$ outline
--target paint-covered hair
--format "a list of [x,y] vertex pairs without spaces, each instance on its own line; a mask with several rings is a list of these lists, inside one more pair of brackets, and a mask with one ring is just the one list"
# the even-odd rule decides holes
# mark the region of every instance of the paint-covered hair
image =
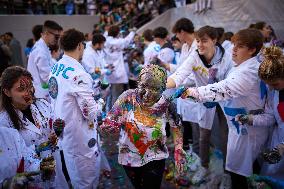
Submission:
[[19,130],[23,128],[23,126],[21,120],[15,110],[12,104],[12,99],[9,97],[4,93],[4,89],[8,90],[8,92],[19,79],[21,77],[27,77],[33,80],[32,75],[25,69],[21,67],[17,66],[12,66],[14,67],[10,67],[5,70],[4,71],[1,77],[1,111],[5,111],[8,113],[9,117],[13,124],[15,129]]
[[271,46],[264,49],[263,52],[264,59],[259,68],[258,74],[261,79],[265,81],[274,81],[278,79],[284,79],[284,58],[283,53],[281,48],[275,46]]
[[138,82],[141,81],[141,77],[146,74],[149,74],[152,78],[153,76],[154,81],[156,81],[160,83],[162,87],[162,90],[164,90],[166,89],[166,85],[167,73],[164,68],[163,68],[157,65],[151,64],[146,66],[141,70],[141,71],[139,75]]

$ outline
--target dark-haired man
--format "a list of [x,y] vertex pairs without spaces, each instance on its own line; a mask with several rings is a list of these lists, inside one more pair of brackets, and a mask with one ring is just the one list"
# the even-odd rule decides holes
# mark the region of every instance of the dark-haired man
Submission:
[[58,44],[58,39],[59,41],[60,34],[63,29],[59,24],[53,21],[47,20],[44,24],[41,38],[36,42],[29,56],[27,68],[31,73],[34,79],[35,95],[38,98],[44,98],[48,100],[48,92],[47,88],[48,88],[47,84],[50,70],[51,70],[52,64],[52,59],[49,47],[50,46]]
[[127,48],[132,41],[133,41],[135,34],[133,31],[128,34],[129,35],[124,38],[119,38],[120,28],[117,26],[111,26],[108,31],[108,36],[106,39],[105,47],[106,55],[106,64],[109,65],[113,65],[114,69],[111,75],[107,76],[107,79],[111,85],[111,104],[112,106],[119,96],[124,90],[124,85],[128,83],[128,76],[125,65],[123,53],[125,48]]
[[[198,30],[195,34],[197,46],[197,50],[191,53],[185,61],[177,68],[176,72],[169,77],[167,83],[167,88],[174,88],[182,85],[185,79],[192,74],[194,75],[195,86],[197,87],[205,85],[210,84],[223,80],[231,68],[232,67],[231,58],[225,51],[217,42],[218,35],[216,29],[210,26],[204,26]],[[215,114],[218,118],[222,116],[222,112],[218,103],[204,103],[197,106],[198,111],[196,115],[199,126],[199,131],[200,135],[199,140],[199,155],[201,159],[201,167],[195,174],[192,179],[192,183],[198,183],[208,174],[209,170],[209,156],[210,142],[211,130],[213,123]],[[227,137],[226,131],[222,136],[222,140],[226,141]],[[226,144],[221,148],[225,155],[226,152]]]
[[60,45],[64,52],[62,59],[57,62],[52,68],[48,84],[52,107],[54,107],[52,111],[52,120],[55,120],[59,118],[65,122],[64,132],[62,136],[59,140],[59,143],[63,151],[66,166],[73,188],[80,189],[90,189],[97,188],[99,178],[101,155],[99,149],[97,129],[96,130],[97,122],[96,124],[97,117],[101,112],[102,107],[101,103],[94,100],[92,85],[93,81],[91,77],[84,69],[80,62],[79,62],[82,58],[85,46],[84,41],[84,34],[74,29],[71,29],[64,32],[60,40]]
[[22,49],[19,41],[14,37],[13,33],[9,32],[8,32],[6,33],[5,34],[5,38],[10,49],[12,53],[11,60],[11,65],[13,65],[24,66],[22,56]]

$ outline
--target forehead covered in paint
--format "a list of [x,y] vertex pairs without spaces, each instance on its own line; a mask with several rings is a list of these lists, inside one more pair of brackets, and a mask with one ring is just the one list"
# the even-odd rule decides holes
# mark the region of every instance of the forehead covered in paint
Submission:
[[160,88],[163,90],[165,90],[166,86],[166,77],[167,77],[166,73],[164,69],[156,65],[148,65],[142,69],[139,75],[138,85],[142,85],[147,86],[153,88]]

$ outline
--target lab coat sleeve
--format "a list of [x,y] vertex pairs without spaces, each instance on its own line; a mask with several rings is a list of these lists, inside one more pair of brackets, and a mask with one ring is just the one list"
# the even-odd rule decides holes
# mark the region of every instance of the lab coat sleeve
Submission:
[[178,66],[179,65],[174,64],[170,64],[170,73],[173,73],[177,70]]
[[267,101],[265,105],[265,110],[263,114],[254,115],[253,118],[253,126],[273,126],[276,122],[276,120],[274,116],[273,105],[273,99],[274,99],[272,94],[268,93],[268,97]]
[[41,84],[48,83],[50,71],[51,71],[50,63],[48,57],[39,54],[39,55],[36,59],[35,63],[37,67],[38,71],[38,72],[43,83]]
[[93,95],[94,93],[92,89],[92,80],[90,76],[85,74],[83,75],[77,75],[72,81],[72,93],[76,99],[77,103],[79,106],[83,116],[87,119],[91,121],[95,121],[97,119],[98,115],[101,115],[102,111],[102,106],[103,105],[98,102],[96,102]]
[[126,48],[127,48],[134,38],[135,34],[135,32],[131,32],[124,38],[122,38],[116,39],[114,45],[121,50],[125,49]]
[[173,61],[175,56],[174,53],[174,51],[172,49],[168,48],[164,48],[163,50],[162,48],[158,55],[158,59],[164,63],[171,64],[172,64]]
[[191,56],[189,56],[187,60],[182,63],[177,69],[170,77],[172,79],[173,79],[176,85],[176,87],[178,87],[183,84],[183,83],[188,76],[192,73],[192,67],[195,63],[195,59]]
[[82,60],[82,64],[86,71],[90,74],[92,74],[95,70],[95,61],[90,54],[86,53],[84,53]]
[[240,71],[229,74],[227,78],[219,82],[205,86],[198,87],[197,90],[197,95],[194,96],[198,101],[203,102],[215,102],[224,101],[235,98],[248,95],[249,89],[254,88],[254,84],[255,86],[258,79],[256,74],[248,68],[245,73],[244,71]]

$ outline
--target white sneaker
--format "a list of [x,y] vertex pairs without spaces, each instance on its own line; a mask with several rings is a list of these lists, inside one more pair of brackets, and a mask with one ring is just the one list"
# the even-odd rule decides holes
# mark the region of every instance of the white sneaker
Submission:
[[201,182],[208,174],[209,173],[209,169],[201,166],[197,171],[192,178],[192,180],[191,180],[193,184],[197,184]]
[[219,189],[231,189],[232,188],[232,184],[231,177],[229,174],[223,174],[221,183]]

